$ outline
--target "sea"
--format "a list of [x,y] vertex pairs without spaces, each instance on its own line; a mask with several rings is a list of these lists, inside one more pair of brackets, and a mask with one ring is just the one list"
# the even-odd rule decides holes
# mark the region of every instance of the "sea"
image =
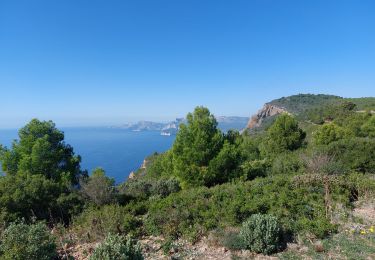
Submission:
[[[145,131],[135,132],[128,130],[113,128],[97,127],[99,128],[89,127],[84,128],[64,128],[60,129],[65,133],[65,142],[74,148],[74,152],[82,157],[81,168],[86,169],[90,172],[97,167],[101,167],[105,170],[107,175],[114,178],[117,183],[125,182],[131,172],[137,170],[141,165],[146,157],[156,152],[160,153],[169,149],[174,142],[175,136],[164,136],[160,135],[160,131]],[[18,129],[0,129],[0,144],[10,147],[13,140],[18,138]]]

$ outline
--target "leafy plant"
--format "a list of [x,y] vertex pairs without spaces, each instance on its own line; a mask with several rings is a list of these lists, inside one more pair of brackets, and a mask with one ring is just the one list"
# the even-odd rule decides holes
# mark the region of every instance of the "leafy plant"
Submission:
[[326,145],[332,142],[337,141],[344,138],[348,134],[342,127],[338,126],[333,123],[328,123],[330,124],[325,124],[319,128],[316,132],[313,133],[314,138],[314,142],[319,145]]
[[243,223],[242,228],[240,232],[240,236],[243,241],[245,246],[252,251],[257,253],[270,254],[276,252],[280,247],[281,228],[277,218],[271,215],[265,214],[253,214],[248,220]]
[[[217,127],[217,121],[207,108],[203,107],[196,107],[193,113],[189,113],[187,116],[187,124],[181,124],[175,141],[172,148],[173,162],[173,171],[176,176],[181,182],[182,188],[186,188],[190,187],[203,185],[207,184],[204,177],[208,172],[208,166],[210,162],[220,151],[223,145],[223,136],[221,132]],[[212,178],[209,178],[208,182],[212,182]]]
[[11,223],[4,231],[1,238],[1,259],[10,260],[22,260],[26,259],[33,260],[50,260],[57,256],[56,245],[54,239],[44,224],[39,222],[34,224],[28,225],[22,222],[20,223]]
[[261,153],[265,156],[270,156],[287,151],[293,151],[299,148],[303,145],[306,134],[300,127],[299,129],[298,121],[294,117],[285,113],[280,115],[267,131],[265,138],[260,146]]
[[144,258],[141,251],[140,244],[135,240],[129,237],[125,238],[119,235],[113,235],[109,234],[101,244],[95,249],[93,253],[90,257],[90,260],[143,260]]
[[165,180],[164,179],[157,181],[151,188],[151,195],[157,196],[164,197],[168,196],[169,194],[177,192],[181,190],[179,182],[175,179],[167,179]]
[[114,186],[116,181],[112,178],[106,176],[105,171],[101,168],[96,168],[89,177],[84,179],[80,182],[81,188],[81,193],[88,201],[92,202],[96,205],[101,206],[115,201],[116,190]]
[[[132,212],[132,210],[137,210],[136,205],[130,204],[128,206],[110,205],[105,205],[100,208],[90,207],[85,210],[73,220],[73,229],[83,241],[96,241],[105,237],[108,233],[117,234],[128,234],[137,235],[141,230],[140,228],[141,222],[135,215],[139,212]],[[138,207],[142,207],[142,203],[137,203]],[[140,209],[143,214],[142,209]]]

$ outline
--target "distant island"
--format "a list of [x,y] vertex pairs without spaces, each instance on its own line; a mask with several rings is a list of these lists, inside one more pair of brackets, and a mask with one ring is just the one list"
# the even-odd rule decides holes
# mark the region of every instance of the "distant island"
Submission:
[[[161,135],[168,136],[175,135],[178,131],[180,123],[186,123],[186,119],[182,118],[177,118],[173,121],[169,122],[165,122],[141,121],[133,123],[127,123],[122,125],[116,126],[112,126],[112,128],[115,128],[129,130],[137,132],[142,131],[160,131]],[[218,127],[221,131],[226,132],[231,129],[234,130],[241,130],[245,128],[249,121],[249,117],[229,116],[217,116],[216,119],[218,123]]]

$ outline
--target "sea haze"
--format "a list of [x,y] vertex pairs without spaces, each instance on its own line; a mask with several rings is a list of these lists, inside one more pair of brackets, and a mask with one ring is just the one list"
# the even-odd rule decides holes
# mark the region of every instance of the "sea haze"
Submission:
[[[175,136],[161,136],[159,131],[147,131],[135,132],[121,129],[103,128],[63,128],[65,135],[65,142],[73,146],[75,153],[81,155],[82,159],[81,165],[83,169],[91,170],[97,167],[101,167],[105,169],[108,175],[114,178],[118,184],[126,180],[131,171],[138,169],[142,163],[145,157],[155,152],[164,152],[170,148],[174,140]],[[18,138],[17,133],[18,130],[0,130],[0,143],[9,147],[13,139]]]

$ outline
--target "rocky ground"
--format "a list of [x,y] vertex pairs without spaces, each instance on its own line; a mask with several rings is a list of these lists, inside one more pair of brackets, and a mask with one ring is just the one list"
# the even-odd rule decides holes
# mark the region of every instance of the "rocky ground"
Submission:
[[[164,239],[160,237],[148,236],[139,241],[142,246],[145,259],[160,260],[182,259],[193,260],[211,260],[218,259],[222,260],[241,259],[278,259],[277,257],[258,255],[246,250],[236,251],[232,251],[220,246],[208,246],[209,243],[205,237],[199,242],[194,245],[184,240],[179,240],[173,243],[170,249],[166,251],[163,247]],[[71,246],[60,250],[60,255],[66,259],[73,258],[76,260],[85,260],[89,259],[89,256],[98,244],[99,243],[87,243]]]
[[[199,242],[192,244],[185,240],[179,240],[172,243],[166,247],[166,241],[161,237],[151,236],[145,237],[139,241],[142,246],[145,259],[162,260],[182,259],[193,260],[209,260],[218,259],[222,260],[241,259],[336,259],[375,259],[375,232],[371,230],[375,224],[375,201],[366,201],[361,203],[357,203],[352,213],[353,217],[360,222],[353,221],[343,225],[343,229],[340,233],[325,241],[312,241],[305,243],[290,243],[284,251],[273,256],[266,256],[252,253],[247,250],[230,250],[222,246],[210,237],[204,237]],[[83,260],[87,259],[99,243],[83,243],[85,244],[69,245],[65,244],[60,250],[60,254],[63,259],[70,259]]]
[[144,249],[144,253],[147,259],[165,260],[170,259],[186,259],[190,260],[197,259],[214,260],[212,259],[230,260],[235,258],[238,259],[278,259],[275,257],[266,256],[254,254],[246,250],[237,251],[233,251],[221,246],[216,246],[210,245],[210,241],[206,237],[197,243],[193,244],[183,240],[179,240],[173,244],[170,250],[169,249],[167,253],[162,247],[163,241],[160,237],[149,237],[141,241]]

